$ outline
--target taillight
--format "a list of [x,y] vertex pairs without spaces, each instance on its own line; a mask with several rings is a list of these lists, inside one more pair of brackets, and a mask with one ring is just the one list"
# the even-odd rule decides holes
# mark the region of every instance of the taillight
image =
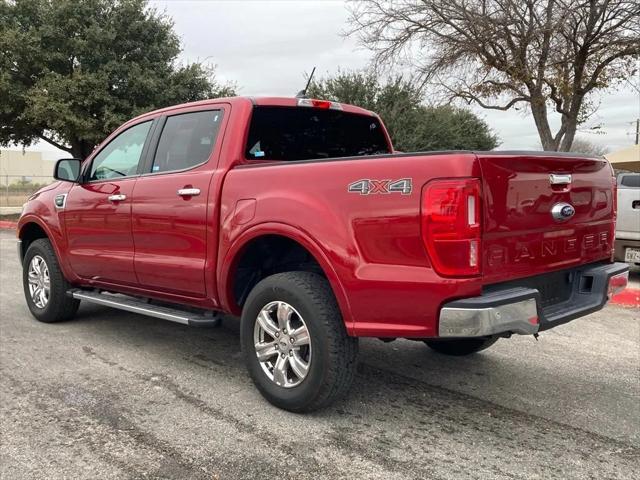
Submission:
[[430,182],[424,187],[422,197],[422,238],[434,268],[439,275],[455,277],[480,275],[481,271],[481,229],[482,220],[480,180],[475,178],[436,180]]
[[627,287],[628,283],[628,278],[629,272],[627,271],[610,277],[608,284],[608,298],[612,297],[618,293],[622,292]]

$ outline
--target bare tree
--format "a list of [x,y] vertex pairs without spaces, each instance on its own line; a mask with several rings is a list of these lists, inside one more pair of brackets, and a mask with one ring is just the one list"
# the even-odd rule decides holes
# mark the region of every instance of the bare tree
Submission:
[[571,147],[571,151],[573,152],[599,157],[609,153],[610,149],[608,147],[598,144],[586,139],[580,137],[576,137],[573,142]]
[[[524,105],[530,108],[544,149],[552,151],[570,151],[577,128],[598,106],[591,94],[625,80],[635,69],[635,56],[640,55],[640,0],[396,0],[392,2],[381,0],[362,0],[351,5],[351,34],[358,34],[363,44],[374,51],[377,66],[394,67],[406,60],[426,84],[430,84],[438,93],[489,109],[506,110]],[[553,133],[549,120],[550,110],[559,113],[561,121],[559,128]]]

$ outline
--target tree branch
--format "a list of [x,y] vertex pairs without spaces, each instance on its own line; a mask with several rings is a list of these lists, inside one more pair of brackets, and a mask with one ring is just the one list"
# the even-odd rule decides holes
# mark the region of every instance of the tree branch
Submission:
[[626,57],[640,54],[640,46],[636,47],[630,46],[630,47],[611,56],[607,58],[597,65],[592,74],[587,84],[582,88],[582,92],[587,93],[595,87],[600,75],[606,67],[616,60]]
[[72,148],[68,147],[65,146],[44,135],[45,134],[38,134],[38,137],[53,146],[68,153],[72,153]]
[[453,95],[464,100],[468,103],[475,102],[481,107],[485,109],[498,110],[504,111],[508,110],[512,107],[517,103],[522,102],[528,102],[530,101],[529,97],[515,97],[507,103],[503,105],[490,105],[485,103],[478,97],[474,95],[469,92],[459,92]]
[[558,96],[558,92],[556,87],[553,82],[551,82],[544,78],[544,83],[546,83],[550,90],[549,94],[549,98],[555,103],[555,110],[559,113],[565,115],[569,115],[569,111],[565,108],[563,108],[564,103],[563,99]]

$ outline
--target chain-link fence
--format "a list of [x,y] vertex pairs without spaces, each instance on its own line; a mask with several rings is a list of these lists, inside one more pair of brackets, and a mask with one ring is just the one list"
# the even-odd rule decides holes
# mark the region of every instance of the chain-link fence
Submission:
[[28,176],[6,175],[0,175],[0,207],[20,207],[25,203],[28,197],[42,187],[52,183],[53,179],[49,176]]

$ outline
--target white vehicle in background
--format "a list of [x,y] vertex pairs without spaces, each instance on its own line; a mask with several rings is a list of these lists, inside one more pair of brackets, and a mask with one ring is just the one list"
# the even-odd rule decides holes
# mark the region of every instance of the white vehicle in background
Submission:
[[633,265],[640,266],[640,173],[626,173],[618,175],[617,206],[617,215],[615,249],[615,258]]

